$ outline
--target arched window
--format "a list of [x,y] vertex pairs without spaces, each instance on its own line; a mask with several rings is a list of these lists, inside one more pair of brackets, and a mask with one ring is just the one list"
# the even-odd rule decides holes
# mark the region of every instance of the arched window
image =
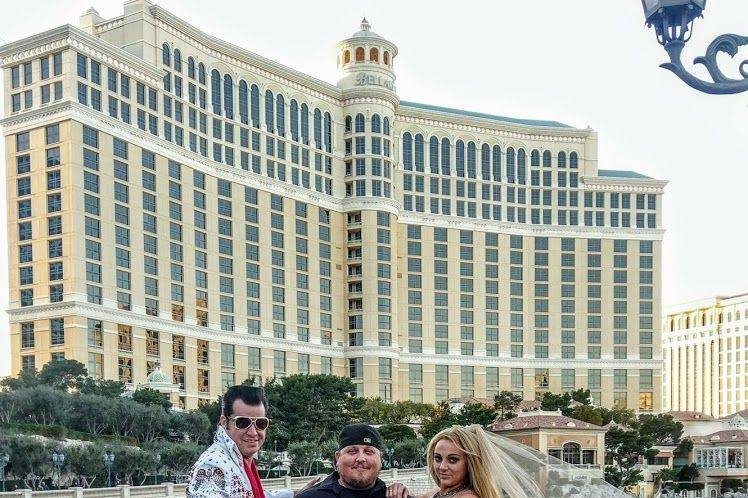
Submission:
[[441,165],[442,175],[451,175],[451,146],[449,141],[446,137],[441,140]]
[[476,177],[476,146],[474,142],[470,141],[467,147],[467,174],[468,178],[475,179]]
[[265,117],[266,131],[270,132],[274,132],[274,96],[272,91],[268,89],[265,93],[264,110],[265,108]]
[[414,143],[415,147],[414,150],[415,166],[415,170],[419,172],[424,172],[424,140],[422,134],[416,134],[414,138]]
[[483,144],[481,148],[481,176],[482,180],[491,180],[490,159],[490,148],[488,144]]
[[[688,316],[686,316],[685,323],[685,327],[686,329],[690,328],[690,317]],[[728,317],[730,316],[728,313]]]
[[517,182],[520,184],[526,184],[526,154],[524,149],[518,149],[517,154]]
[[570,168],[575,169],[579,168],[578,167],[578,156],[576,152],[571,152],[569,158]]
[[325,148],[326,152],[331,153],[332,151],[332,133],[331,116],[329,112],[325,112],[324,117],[324,128]]
[[563,150],[558,153],[557,166],[560,168],[566,168],[566,154]]
[[181,53],[179,49],[175,49],[174,52],[174,70],[180,72],[182,71],[182,62]]
[[350,52],[349,50],[345,50],[343,56],[343,60],[344,64],[346,64],[350,63]]
[[455,147],[455,155],[456,175],[459,177],[465,177],[465,146],[463,140],[457,140]]
[[304,103],[301,104],[300,131],[302,141],[304,145],[309,145],[309,115],[308,106]]
[[284,98],[280,93],[276,97],[276,111],[277,133],[279,135],[285,137],[285,103]]
[[537,150],[532,150],[531,153],[531,167],[540,167],[540,158],[539,151]]
[[351,132],[352,130],[352,119],[350,115],[345,117],[345,132]]
[[365,131],[365,118],[363,114],[360,113],[356,115],[355,120],[355,131],[356,133],[360,133]]
[[240,120],[242,124],[249,125],[249,95],[247,83],[243,80],[240,80],[239,87],[239,110]]
[[383,122],[383,134],[389,136],[390,134],[390,126],[388,117],[384,117]]
[[316,148],[321,150],[323,148],[322,139],[322,117],[320,109],[315,108],[313,115],[313,129],[315,145]]
[[199,63],[198,66],[198,80],[200,84],[205,85],[206,83],[206,72],[205,67],[203,63]]
[[[705,326],[706,324],[706,316],[703,312],[701,315],[701,326]],[[672,327],[671,330],[672,332]]]
[[162,48],[162,63],[167,66],[171,66],[171,56],[169,46],[167,43],[163,43]]
[[501,181],[501,150],[498,145],[494,145],[492,149],[492,172],[494,181]]
[[214,68],[211,72],[211,97],[212,109],[214,114],[221,115],[221,77],[219,72]]
[[357,47],[355,53],[355,58],[356,62],[360,62],[364,61],[365,57],[365,51],[363,47]]
[[506,174],[508,183],[516,183],[516,172],[515,155],[515,151],[512,147],[508,147],[506,154]]
[[568,442],[563,445],[563,461],[570,464],[579,465],[581,462],[581,446],[577,443],[572,442]]
[[406,170],[412,170],[412,135],[408,132],[403,133],[402,146],[402,154],[403,168]]
[[224,87],[224,106],[225,114],[228,119],[233,119],[233,106],[234,102],[233,95],[233,81],[231,75],[225,74],[223,83]]
[[379,53],[377,48],[371,48],[370,50],[370,54],[369,59],[371,62],[379,62]]
[[379,115],[378,114],[374,114],[371,119],[371,132],[374,133],[381,133],[381,120]]
[[433,174],[439,174],[439,140],[435,135],[430,138],[429,152],[429,156],[430,172]]
[[390,62],[390,55],[388,51],[384,51],[383,56],[383,62],[384,64],[389,66]]
[[250,100],[251,118],[252,124],[255,128],[259,128],[260,124],[260,101],[259,90],[258,85],[252,84],[250,88]]
[[543,152],[543,167],[551,167],[551,152],[547,150]]
[[188,57],[187,66],[188,64],[188,77],[192,79],[195,79],[196,75],[196,70],[194,58],[190,57]]
[[298,127],[299,123],[298,106],[296,100],[292,99],[290,103],[290,127],[291,137],[294,141],[298,141],[299,134]]

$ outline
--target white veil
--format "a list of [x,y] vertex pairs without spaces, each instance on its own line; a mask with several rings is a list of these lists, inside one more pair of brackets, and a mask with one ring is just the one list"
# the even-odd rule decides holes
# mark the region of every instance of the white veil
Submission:
[[[496,488],[503,491],[504,497],[515,498],[629,498],[633,496],[603,480],[603,468],[590,468],[569,464],[540,452],[528,446],[494,433],[488,432],[477,424],[464,428],[479,436],[482,458],[489,471]],[[481,496],[480,498],[502,498]]]

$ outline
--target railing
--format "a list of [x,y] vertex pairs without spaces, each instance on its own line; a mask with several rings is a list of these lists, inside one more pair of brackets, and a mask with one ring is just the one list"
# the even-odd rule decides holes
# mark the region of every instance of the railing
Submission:
[[[132,498],[136,497],[149,498],[185,498],[186,484],[165,483],[160,485],[150,486],[120,486],[109,488],[94,488],[90,489],[76,488],[70,488],[62,490],[42,491],[33,491],[26,489],[4,493],[0,492],[0,498]],[[422,493],[435,488],[434,484],[425,468],[415,469],[393,469],[380,472],[380,478],[388,484],[400,482],[406,485],[412,493]],[[287,477],[262,480],[263,487],[270,490],[285,489],[297,490],[302,488],[314,478],[314,475],[304,477]]]

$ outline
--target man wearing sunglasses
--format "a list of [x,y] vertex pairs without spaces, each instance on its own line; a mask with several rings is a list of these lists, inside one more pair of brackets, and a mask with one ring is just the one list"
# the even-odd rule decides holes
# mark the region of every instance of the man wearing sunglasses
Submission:
[[294,494],[293,490],[265,491],[262,486],[255,461],[255,457],[264,443],[270,420],[266,417],[267,399],[262,388],[244,385],[237,385],[229,388],[223,397],[222,404],[222,413],[212,446],[202,454],[190,472],[190,480],[187,490],[187,498],[293,498]]

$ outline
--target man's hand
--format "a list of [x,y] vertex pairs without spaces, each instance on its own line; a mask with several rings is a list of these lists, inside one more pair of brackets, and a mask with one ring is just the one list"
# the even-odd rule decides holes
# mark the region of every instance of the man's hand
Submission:
[[401,483],[395,483],[387,487],[386,494],[386,498],[412,498],[409,491],[405,485]]
[[324,476],[317,476],[306,484],[302,489],[294,491],[294,496],[306,490],[315,486],[321,482]]

